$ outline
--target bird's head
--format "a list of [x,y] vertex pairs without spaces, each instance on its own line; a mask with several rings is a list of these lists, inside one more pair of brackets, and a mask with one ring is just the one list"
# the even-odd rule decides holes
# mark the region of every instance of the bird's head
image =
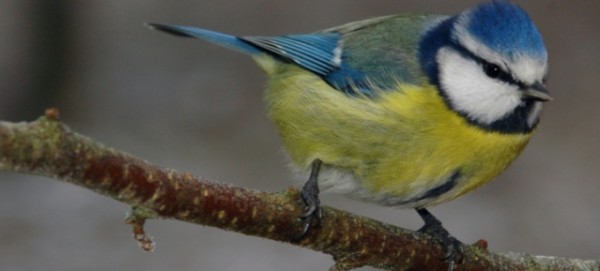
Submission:
[[540,33],[526,12],[518,6],[507,1],[493,1],[475,7],[448,19],[446,29],[446,42],[435,50],[436,80],[444,97],[452,108],[473,122],[492,129],[511,132],[522,132],[531,130],[537,124],[543,102],[551,100],[545,85],[548,68],[548,55]]

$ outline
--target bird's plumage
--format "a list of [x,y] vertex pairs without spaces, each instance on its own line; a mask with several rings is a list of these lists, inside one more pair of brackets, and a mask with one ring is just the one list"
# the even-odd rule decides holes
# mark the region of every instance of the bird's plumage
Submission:
[[[483,5],[480,5],[460,15],[455,30],[453,37],[466,46],[468,42],[460,39],[469,38],[475,39],[487,47],[492,51],[504,56],[514,61],[523,56],[535,57],[543,61],[547,60],[547,54],[542,37],[537,28],[527,13],[518,6],[498,1]],[[477,51],[472,45],[471,50]]]
[[[202,29],[183,26],[152,24],[156,28],[181,35],[200,38],[256,56],[265,53],[283,61],[294,63],[318,75],[335,88],[351,95],[355,94],[374,95],[376,90],[392,90],[396,81],[416,83],[423,81],[418,59],[418,55],[414,53],[423,32],[443,17],[435,15],[412,15],[410,16],[388,16],[355,22],[310,34],[275,36],[245,36],[237,37]],[[389,32],[401,32],[407,34],[399,36],[390,36]]]
[[278,127],[291,158],[300,169],[309,169],[312,161],[323,161],[324,167],[319,179],[322,186],[384,204],[420,208],[450,200],[475,188],[497,176],[514,160],[527,143],[537,124],[543,101],[550,99],[543,84],[547,70],[547,54],[540,34],[528,15],[519,7],[506,1],[495,1],[482,4],[455,16],[421,14],[388,16],[355,22],[309,34],[274,36],[235,36],[187,26],[151,24],[154,28],[178,35],[204,39],[251,55],[269,76],[269,85],[265,95],[270,115]]
[[343,37],[338,33],[324,33],[322,34],[313,34],[291,35],[275,37],[261,36],[255,36],[243,37],[242,40],[246,41],[281,59],[295,63],[308,70],[321,76],[326,77],[332,72],[340,67],[341,60],[337,48],[339,48]]
[[314,159],[321,159],[326,166],[320,175],[319,184],[323,190],[345,194],[386,205],[406,207],[422,207],[434,205],[449,200],[474,189],[502,172],[520,152],[532,134],[521,134],[507,135],[495,132],[488,132],[472,125],[459,115],[449,110],[433,85],[422,87],[407,85],[398,86],[402,91],[381,92],[377,99],[351,99],[343,103],[335,102],[341,99],[347,99],[344,93],[336,91],[313,74],[297,72],[295,66],[286,66],[286,70],[279,70],[271,79],[266,94],[270,115],[280,130],[285,147],[294,163],[301,169],[308,169]]

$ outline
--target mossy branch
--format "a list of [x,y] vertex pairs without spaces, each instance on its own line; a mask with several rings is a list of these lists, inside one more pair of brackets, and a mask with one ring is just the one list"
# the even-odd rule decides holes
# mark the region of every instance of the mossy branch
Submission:
[[[58,110],[52,109],[36,121],[19,123],[0,122],[0,170],[42,175],[69,182],[92,190],[132,206],[133,210],[127,222],[133,225],[135,236],[144,249],[151,250],[154,246],[144,232],[143,225],[146,219],[158,217],[178,220],[205,225],[288,243],[332,255],[336,263],[330,270],[347,270],[366,265],[388,270],[446,270],[447,266],[443,259],[443,249],[433,240],[427,236],[332,208],[324,207],[324,218],[321,225],[313,228],[302,240],[298,240],[302,227],[298,217],[304,212],[297,188],[292,188],[276,193],[262,192],[221,183],[159,167],[141,159],[105,146],[72,131],[58,120]],[[466,246],[462,263],[458,263],[457,270],[600,270],[600,261],[592,260],[566,259],[513,253],[498,254],[487,251],[483,241],[478,245]]]

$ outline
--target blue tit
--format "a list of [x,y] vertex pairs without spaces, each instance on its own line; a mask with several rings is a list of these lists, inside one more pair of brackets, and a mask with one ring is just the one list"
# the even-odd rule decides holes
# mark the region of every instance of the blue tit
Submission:
[[321,218],[319,188],[348,195],[384,205],[415,208],[426,223],[420,231],[434,235],[448,250],[451,270],[459,242],[449,234],[426,208],[453,199],[486,183],[501,173],[519,155],[530,139],[538,123],[544,102],[551,100],[545,85],[548,68],[548,55],[541,35],[524,9],[507,1],[493,1],[476,6],[454,16],[419,14],[386,16],[354,22],[313,33],[276,36],[235,36],[189,26],[149,24],[152,28],[181,36],[203,39],[250,55],[268,75],[268,85],[265,94],[269,115],[278,128],[285,147],[294,165],[306,173],[308,180],[300,193],[308,211],[302,217],[305,232]]

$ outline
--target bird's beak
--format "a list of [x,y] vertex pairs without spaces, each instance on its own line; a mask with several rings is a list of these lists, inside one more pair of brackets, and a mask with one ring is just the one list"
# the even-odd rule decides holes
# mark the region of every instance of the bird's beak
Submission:
[[548,91],[545,85],[539,82],[536,82],[536,83],[523,91],[523,98],[525,99],[529,99],[537,101],[545,102],[547,101],[551,101],[554,99],[548,93]]

